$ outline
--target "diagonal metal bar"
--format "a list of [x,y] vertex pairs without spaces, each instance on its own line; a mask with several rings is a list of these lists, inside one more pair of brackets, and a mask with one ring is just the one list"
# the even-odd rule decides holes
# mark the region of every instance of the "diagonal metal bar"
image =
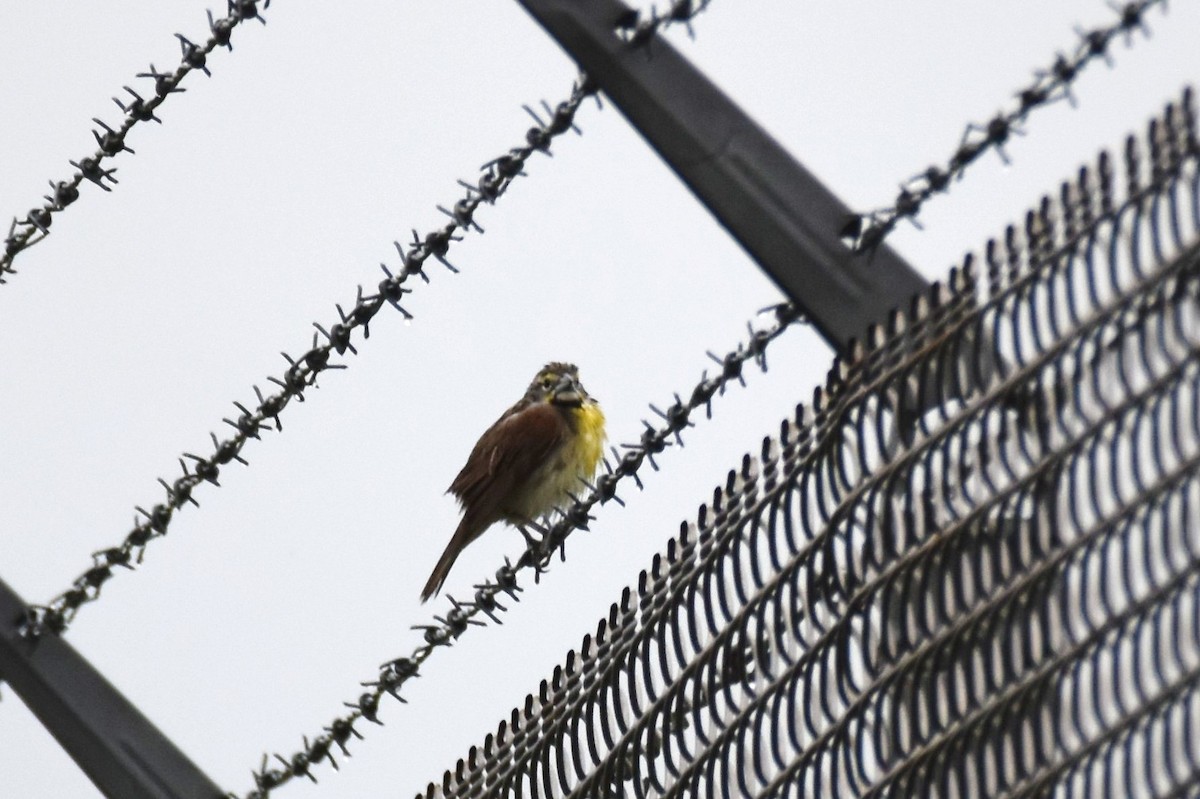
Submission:
[[639,14],[618,0],[518,0],[603,91],[700,200],[838,351],[845,353],[851,339],[862,340],[871,324],[885,322],[889,311],[928,291],[928,282],[885,244],[868,253],[857,254],[840,238],[844,226],[854,216],[850,209],[666,41],[653,35],[659,26],[654,21],[638,24]]
[[58,636],[46,636],[35,642],[21,635],[20,628],[26,619],[27,605],[0,579],[0,678],[5,680],[105,796],[126,799],[218,799],[224,794],[216,785],[73,648]]

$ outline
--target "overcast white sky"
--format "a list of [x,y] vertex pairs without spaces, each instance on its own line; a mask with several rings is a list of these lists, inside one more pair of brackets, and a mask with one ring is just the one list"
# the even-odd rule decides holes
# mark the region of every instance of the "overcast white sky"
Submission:
[[[453,247],[457,277],[436,266],[407,304],[416,321],[384,311],[356,356],[283,414],[284,432],[246,446],[250,467],[231,466],[149,547],[142,569],[116,577],[67,634],[70,640],[223,787],[243,793],[263,751],[289,754],[331,720],[386,660],[408,653],[420,638],[410,629],[447,605],[419,606],[416,595],[456,522],[456,505],[443,493],[475,440],[547,359],[573,360],[607,412],[614,442],[636,439],[647,407],[690,389],[708,363],[704,350],[727,351],[743,337],[745,320],[781,296],[612,108],[587,103],[577,120],[586,135],[567,137],[479,221],[488,232]],[[137,127],[111,195],[88,186],[0,293],[0,575],[30,601],[47,601],[89,564],[89,553],[119,543],[131,526],[133,506],[156,504],[181,452],[209,453],[209,434],[285,365],[278,351],[304,352],[315,320],[329,326],[360,284],[376,285],[381,261],[397,263],[391,240],[431,230],[481,164],[522,141],[528,122],[521,104],[565,98],[576,70],[516,2],[358,3],[276,0],[266,18],[236,30],[233,51],[211,57],[212,79],[193,74],[159,112],[165,124]],[[853,208],[886,205],[900,181],[951,155],[966,122],[988,120],[1085,28],[1114,17],[1102,0],[895,3],[716,0],[678,45]],[[610,505],[499,628],[472,630],[455,648],[437,653],[402,705],[390,701],[339,773],[319,769],[320,786],[294,781],[279,796],[408,797],[435,780],[545,678],[735,463],[822,381],[831,353],[811,331],[797,328],[771,348],[771,370],[716,401],[713,422],[702,422],[621,507]],[[201,4],[114,0],[108,3],[5,3],[0,27],[0,214],[22,215],[93,146],[91,117],[120,121],[112,98],[152,62],[165,71],[179,62],[176,30],[200,41],[207,33]],[[891,241],[923,274],[935,279],[1103,147],[1116,145],[1198,76],[1199,4],[1175,0],[1168,15],[1151,14],[1152,37],[1114,48],[1114,68],[1093,64],[1075,85],[1079,106],[1043,109],[1008,147],[1011,167],[989,155],[922,215],[923,233],[905,225]],[[0,706],[0,796],[95,797],[96,791],[8,689]],[[446,587],[458,595],[522,546],[517,534],[497,527],[461,558]]]

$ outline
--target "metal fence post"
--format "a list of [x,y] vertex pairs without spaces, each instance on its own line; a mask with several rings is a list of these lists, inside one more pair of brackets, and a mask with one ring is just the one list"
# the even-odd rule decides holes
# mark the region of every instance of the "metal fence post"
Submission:
[[839,236],[853,212],[664,39],[657,37],[639,48],[618,36],[619,23],[636,18],[633,11],[619,0],[518,0],[558,42],[704,204],[840,353],[853,338],[861,340],[870,325],[885,322],[889,311],[928,289],[928,281],[885,244],[868,253],[855,253]]
[[70,645],[56,635],[44,635],[35,641],[24,638],[19,630],[28,607],[10,587],[0,579],[0,675],[105,796],[117,799],[219,799],[225,793],[215,784]]

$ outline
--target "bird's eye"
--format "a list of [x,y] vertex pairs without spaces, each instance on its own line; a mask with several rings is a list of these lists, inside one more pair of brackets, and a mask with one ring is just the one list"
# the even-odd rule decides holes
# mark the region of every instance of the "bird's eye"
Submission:
[[547,389],[551,388],[555,385],[556,381],[553,376],[548,375],[542,378],[542,386]]

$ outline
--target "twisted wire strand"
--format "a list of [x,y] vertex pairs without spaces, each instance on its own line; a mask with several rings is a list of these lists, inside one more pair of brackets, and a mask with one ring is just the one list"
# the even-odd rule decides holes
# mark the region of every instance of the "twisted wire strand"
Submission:
[[694,38],[694,30],[691,24],[695,17],[709,6],[712,0],[671,0],[663,11],[659,11],[658,4],[652,4],[648,13],[634,8],[615,22],[616,32],[629,45],[635,47],[647,47],[656,35],[672,26],[683,24],[690,38]]
[[[238,25],[251,18],[267,24],[261,12],[270,7],[270,0],[247,0],[227,0],[227,16],[216,18],[208,11],[209,37],[203,44],[194,43],[181,34],[175,34],[181,46],[181,62],[173,72],[160,72],[151,64],[149,71],[136,76],[154,81],[153,95],[146,98],[129,86],[124,87],[129,99],[112,98],[125,116],[115,128],[97,118],[93,120],[100,129],[93,131],[98,150],[78,161],[69,161],[76,171],[69,180],[50,181],[52,193],[44,197],[45,203],[28,211],[23,218],[13,217],[0,255],[0,285],[6,282],[6,275],[16,273],[13,263],[18,254],[49,236],[54,218],[80,198],[80,185],[86,180],[108,193],[117,182],[115,167],[107,166],[120,152],[135,153],[125,142],[129,134],[138,124],[151,120],[162,123],[155,113],[171,94],[185,92],[180,84],[189,73],[198,70],[209,76],[208,56],[222,46],[232,51],[232,34]],[[673,25],[684,25],[693,36],[692,21],[712,0],[672,0],[661,13],[653,6],[647,17],[635,10],[617,22],[618,33],[632,46],[646,48],[658,32]],[[449,210],[438,207],[463,229],[479,229],[471,219],[478,202],[492,202],[502,190],[501,185],[520,172],[525,159],[517,153],[527,148],[516,148],[497,160],[496,176],[489,183],[471,187],[467,197]],[[543,102],[546,122],[529,105],[524,108],[537,121],[537,127],[530,129],[527,147],[548,152],[552,129],[559,126],[572,127],[573,109],[567,111],[562,103],[553,108]],[[446,242],[436,235],[430,246],[443,249]],[[578,86],[586,86],[586,77],[581,74]]]
[[[574,120],[581,104],[590,95],[600,102],[596,86],[581,73],[566,99],[553,106],[543,101],[544,117],[527,105],[523,107],[536,124],[527,129],[524,143],[485,163],[475,184],[459,180],[466,193],[449,208],[436,206],[450,221],[422,237],[414,228],[411,243],[394,242],[401,263],[395,271],[381,263],[385,277],[374,294],[364,295],[361,283],[349,313],[336,303],[339,321],[326,327],[316,322],[311,349],[296,358],[282,352],[289,368],[281,375],[267,378],[280,390],[268,395],[254,385],[257,404],[253,410],[235,401],[239,416],[222,420],[235,430],[232,437],[222,440],[211,432],[213,450],[206,457],[185,452],[179,461],[183,475],[170,482],[160,477],[167,499],[146,510],[138,505],[132,528],[121,543],[92,554],[93,564],[73,581],[72,586],[45,604],[31,607],[22,625],[23,634],[35,638],[48,633],[61,634],[70,625],[82,605],[98,600],[102,588],[119,568],[131,570],[142,561],[148,541],[165,535],[176,511],[188,504],[198,505],[192,492],[203,483],[217,485],[221,468],[234,460],[246,464],[240,453],[249,439],[259,439],[262,430],[282,430],[280,415],[293,399],[303,402],[303,394],[324,370],[346,368],[345,364],[330,362],[334,355],[357,354],[352,334],[361,327],[364,340],[369,337],[369,323],[385,305],[391,305],[407,319],[414,318],[400,303],[411,290],[404,284],[415,275],[428,284],[430,278],[423,268],[431,257],[456,274],[459,270],[446,257],[452,244],[468,232],[483,233],[474,216],[481,205],[495,203],[524,172],[526,163],[536,153],[548,154],[553,141],[570,130],[580,134]],[[663,14],[653,10],[647,20],[635,12],[618,24],[630,34],[630,47],[648,48],[655,32],[672,25],[686,25],[691,34],[691,20],[708,6],[708,1],[674,0]],[[241,19],[258,17],[254,1],[228,0],[231,14]],[[223,20],[210,23],[216,46],[229,44],[230,24]],[[188,44],[181,36],[188,68],[203,68],[204,60],[197,56],[187,60]],[[173,90],[187,70],[183,70],[169,87]],[[4,263],[0,260],[0,283]]]
[[235,431],[223,441],[211,432],[212,450],[205,456],[185,452],[179,461],[183,474],[170,482],[159,478],[167,497],[147,510],[137,506],[133,527],[121,543],[93,554],[93,565],[77,577],[70,588],[43,605],[31,607],[22,629],[30,637],[64,632],[82,605],[95,601],[118,568],[131,569],[142,561],[146,544],[166,534],[175,513],[188,504],[199,505],[192,494],[202,483],[217,486],[221,469],[232,461],[247,464],[240,454],[249,439],[260,439],[262,431],[282,430],[281,415],[292,400],[303,401],[305,391],[327,370],[347,368],[334,357],[358,352],[352,336],[361,329],[363,341],[369,338],[371,321],[388,304],[410,320],[413,315],[401,305],[404,296],[413,290],[405,285],[414,277],[430,282],[424,266],[432,258],[456,274],[458,270],[446,257],[451,245],[469,231],[483,232],[474,219],[481,204],[492,204],[508,190],[535,153],[548,153],[554,139],[575,128],[574,118],[582,102],[596,91],[584,78],[575,83],[568,98],[552,109],[546,122],[530,111],[538,123],[526,130],[526,143],[484,164],[476,185],[459,181],[466,193],[448,210],[438,206],[450,219],[446,224],[422,236],[414,230],[411,243],[394,242],[401,264],[394,270],[381,263],[384,276],[373,293],[365,295],[361,283],[349,312],[336,303],[339,321],[327,326],[315,322],[311,349],[296,357],[281,353],[289,367],[280,375],[266,378],[279,390],[269,394],[254,386],[257,403],[252,408],[235,401],[238,416],[222,420]]
[[1050,68],[1036,71],[1033,81],[1015,94],[1016,104],[984,123],[970,123],[966,128],[956,150],[944,165],[933,164],[917,175],[903,182],[891,206],[867,212],[856,213],[846,222],[841,235],[861,253],[878,247],[902,220],[907,219],[919,227],[916,218],[925,203],[935,195],[949,191],[951,182],[962,177],[967,167],[987,153],[995,151],[1004,162],[1009,163],[1004,147],[1014,134],[1020,134],[1023,125],[1035,110],[1064,99],[1075,105],[1071,87],[1087,65],[1100,58],[1111,66],[1110,46],[1118,37],[1124,37],[1127,46],[1132,46],[1133,34],[1140,31],[1149,36],[1145,17],[1154,5],[1161,5],[1164,15],[1167,9],[1166,0],[1136,0],[1119,7],[1110,5],[1118,18],[1109,25],[1086,31],[1077,29],[1078,41],[1070,55],[1059,52]]
[[711,404],[733,381],[745,386],[743,371],[748,362],[767,372],[766,347],[800,318],[790,305],[769,307],[774,319],[769,327],[759,329],[748,323],[749,338],[722,357],[708,355],[720,365],[719,374],[710,378],[706,369],[686,400],[677,394],[665,411],[652,404],[651,411],[662,420],[658,427],[645,420],[643,432],[634,443],[623,444],[624,454],[613,448],[613,460],[582,496],[576,498],[539,537],[528,536],[526,551],[513,563],[507,562],[495,572],[495,577],[476,585],[472,601],[460,602],[447,594],[450,610],[430,623],[413,627],[422,631],[423,643],[414,647],[410,654],[383,663],[376,679],[361,684],[367,689],[356,701],[344,703],[350,711],[333,720],[312,742],[304,735],[302,749],[287,757],[277,754],[272,758],[264,754],[260,767],[253,773],[255,788],[242,795],[242,799],[264,799],[275,789],[302,775],[316,781],[312,768],[326,761],[337,770],[333,749],[336,745],[344,755],[351,737],[362,737],[353,725],[363,719],[380,725],[379,704],[389,694],[403,703],[399,692],[408,680],[419,675],[422,665],[440,648],[449,647],[472,626],[487,626],[480,616],[500,624],[498,615],[508,609],[504,597],[519,602],[519,574],[531,569],[537,579],[546,570],[556,553],[564,553],[565,541],[573,531],[588,529],[593,507],[613,500],[623,504],[615,492],[622,481],[632,478],[641,489],[640,469],[647,462],[657,471],[656,457],[669,446],[683,446],[682,432],[693,425],[694,414],[702,408],[711,419]]
[[207,57],[222,46],[232,51],[232,35],[237,26],[251,18],[267,24],[260,12],[270,7],[270,0],[263,0],[261,10],[257,0],[227,0],[227,16],[214,18],[211,10],[207,12],[210,37],[202,44],[194,43],[181,34],[174,34],[181,47],[181,63],[171,72],[160,72],[151,64],[148,72],[136,75],[154,82],[153,96],[146,98],[129,86],[123,87],[129,99],[112,98],[124,116],[116,129],[97,118],[93,120],[100,129],[92,131],[98,147],[92,154],[70,163],[77,170],[70,179],[50,183],[52,194],[45,196],[43,204],[30,210],[23,219],[14,216],[0,254],[0,285],[6,282],[5,275],[17,273],[12,264],[17,254],[47,237],[55,216],[79,199],[79,188],[86,179],[108,193],[118,181],[114,176],[117,168],[106,165],[121,152],[135,153],[125,142],[129,133],[139,124],[151,120],[162,123],[155,113],[171,94],[185,92],[180,84],[191,72],[199,70],[210,77]]
[[[731,476],[600,624],[498,729],[421,795],[425,797],[921,796],[1016,795],[1186,796],[1200,774],[1200,740],[1189,734],[1200,688],[1200,546],[1193,523],[1200,503],[1200,150],[1190,89],[1138,138],[1129,138],[1119,163],[1107,155],[1068,182],[951,276],[833,367],[827,385]],[[981,369],[986,347],[997,369]]]

